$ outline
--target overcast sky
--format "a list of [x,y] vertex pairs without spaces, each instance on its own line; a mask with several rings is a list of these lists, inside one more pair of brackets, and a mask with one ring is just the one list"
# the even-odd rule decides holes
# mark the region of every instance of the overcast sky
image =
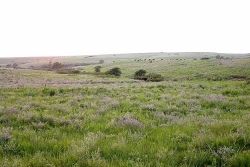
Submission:
[[202,51],[244,53],[250,52],[250,4],[249,0],[0,0],[0,57],[19,56],[50,56],[73,55],[102,54],[110,53],[145,52]]

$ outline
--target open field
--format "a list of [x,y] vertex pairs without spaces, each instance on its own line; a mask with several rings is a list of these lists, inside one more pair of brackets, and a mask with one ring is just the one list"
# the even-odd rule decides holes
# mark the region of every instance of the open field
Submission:
[[[200,54],[166,55],[152,53],[135,56],[111,55],[104,57],[81,57],[64,60],[58,58],[54,59],[63,63],[90,63],[86,65],[76,66],[80,73],[76,74],[60,74],[54,71],[36,70],[30,69],[30,66],[38,66],[49,63],[48,59],[37,64],[30,59],[0,59],[0,89],[0,166],[130,166],[239,166],[250,167],[250,55],[227,55],[222,59],[215,59],[216,53],[211,55],[207,53]],[[160,82],[148,82],[133,79],[134,72],[140,69],[144,69],[148,72],[154,72],[162,75],[164,80]],[[97,64],[102,65],[101,72],[114,67],[119,67],[123,74],[119,77],[114,77],[95,74],[94,68]],[[15,69],[4,67],[11,63],[19,63],[19,68]],[[105,61],[101,64],[97,63],[100,59]],[[210,58],[201,60],[204,56]]]

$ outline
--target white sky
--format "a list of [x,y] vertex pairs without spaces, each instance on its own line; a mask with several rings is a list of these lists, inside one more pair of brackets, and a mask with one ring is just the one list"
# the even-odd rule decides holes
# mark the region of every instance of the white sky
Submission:
[[0,0],[0,57],[17,56],[50,56],[73,55],[138,52],[148,52],[197,51],[229,52],[238,53],[243,53],[250,52],[250,0]]

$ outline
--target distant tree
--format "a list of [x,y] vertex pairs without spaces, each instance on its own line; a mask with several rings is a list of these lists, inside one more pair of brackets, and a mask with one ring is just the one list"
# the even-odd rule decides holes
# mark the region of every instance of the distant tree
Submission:
[[106,73],[109,75],[120,76],[122,73],[120,69],[121,68],[116,67],[114,68],[113,68],[107,71]]
[[201,60],[209,60],[211,58],[207,57],[202,57]]
[[51,68],[52,68],[52,61],[49,61],[49,63],[48,67]]
[[53,62],[52,69],[59,69],[63,67],[63,64],[59,63],[60,62],[55,62],[54,64]]
[[103,64],[104,62],[104,60],[99,60],[99,64]]
[[94,68],[96,73],[99,73],[101,70],[101,66],[95,66]]
[[6,68],[10,68],[12,65],[11,64],[7,64],[6,67]]
[[219,55],[216,55],[216,59],[224,59],[224,57]]
[[15,69],[19,66],[17,65],[19,64],[15,63],[11,65],[13,66],[12,67]]
[[146,70],[141,69],[137,71],[136,71],[134,75],[134,78],[137,79],[144,79],[146,74]]
[[78,74],[81,72],[79,70],[73,69],[58,69],[57,72],[59,74]]

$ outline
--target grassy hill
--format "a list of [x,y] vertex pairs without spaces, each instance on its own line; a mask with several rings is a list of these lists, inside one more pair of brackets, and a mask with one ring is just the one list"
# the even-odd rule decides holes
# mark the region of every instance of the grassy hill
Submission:
[[[250,166],[250,59],[249,55],[239,55],[219,54],[224,57],[220,59],[216,58],[217,53],[146,53],[144,54],[129,54],[82,57],[32,58],[8,59],[0,59],[0,87],[0,166],[7,166],[157,166]],[[49,63],[50,59],[66,64],[82,62],[90,64],[78,67],[79,73],[75,74],[60,74],[55,71],[33,70],[28,67]],[[153,72],[162,75],[164,80],[160,82],[148,82],[133,79],[134,72],[140,69],[144,69],[149,73]],[[105,60],[100,71],[104,72],[114,67],[119,67],[123,74],[119,77],[95,74],[94,68],[99,60]],[[5,64],[18,63],[20,67],[27,67],[27,69],[21,69],[5,68]],[[205,57],[209,59],[201,59]]]

